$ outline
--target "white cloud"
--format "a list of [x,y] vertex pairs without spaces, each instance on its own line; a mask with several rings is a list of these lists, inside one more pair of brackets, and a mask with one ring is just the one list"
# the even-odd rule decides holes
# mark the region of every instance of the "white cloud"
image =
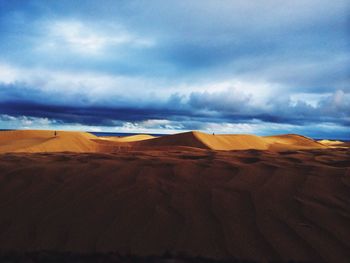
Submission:
[[9,66],[10,65],[2,64],[0,62],[0,83],[7,84],[5,85],[12,84],[17,81],[21,73],[17,68]]
[[336,107],[340,107],[344,104],[345,104],[347,99],[349,99],[349,95],[347,95],[341,90],[337,90],[333,95],[331,99],[332,100],[332,104]]
[[50,129],[51,126],[57,124],[56,120],[51,120],[47,118],[32,117],[24,116],[17,116],[17,117],[5,114],[1,114],[0,117],[0,127],[3,129],[38,129],[36,128],[43,129]]
[[330,93],[321,94],[309,93],[305,93],[301,92],[299,93],[295,93],[290,95],[291,104],[296,105],[298,101],[306,101],[307,103],[308,104],[315,108],[318,105],[319,101],[331,95]]
[[248,96],[256,104],[262,104],[269,96],[268,89],[269,83],[249,82],[237,79],[221,80],[221,81],[206,83],[174,83],[169,85],[166,80],[159,78],[131,77],[112,74],[105,74],[93,72],[75,72],[51,70],[43,68],[23,68],[13,65],[0,62],[0,83],[7,84],[21,83],[24,89],[29,89],[35,92],[40,91],[51,94],[53,97],[48,97],[48,100],[52,99],[59,100],[70,99],[76,101],[76,98],[85,99],[90,103],[109,101],[113,98],[115,102],[121,103],[122,98],[131,102],[147,103],[145,101],[153,101],[152,104],[166,101],[172,93],[179,93],[187,97],[193,92],[204,92],[210,95],[223,93],[229,95],[225,98],[228,103],[230,99],[238,101],[242,95],[245,99]]
[[[121,98],[131,101],[142,101],[150,98],[152,90],[157,87],[152,80],[114,75],[94,73],[95,72],[76,72],[58,71],[41,68],[23,68],[0,62],[0,84],[10,85],[20,83],[24,95],[26,90],[32,91],[33,96],[39,92],[44,92],[47,96],[47,100],[63,101],[67,100],[76,102],[83,98],[86,102],[91,103],[109,101],[113,99],[117,102],[121,102]],[[141,97],[136,98],[135,94]]]
[[101,55],[107,48],[128,45],[139,47],[149,47],[154,45],[154,40],[133,34],[120,26],[98,24],[98,25],[86,23],[78,20],[65,20],[61,21],[50,22],[46,27],[46,34],[43,39],[39,39],[42,43],[38,46],[38,51],[48,50],[49,51],[57,50],[69,51],[84,55]]

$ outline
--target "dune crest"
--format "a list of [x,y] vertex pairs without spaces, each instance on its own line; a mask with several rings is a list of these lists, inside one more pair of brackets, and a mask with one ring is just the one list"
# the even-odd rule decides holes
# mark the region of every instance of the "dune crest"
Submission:
[[112,152],[120,150],[122,148],[136,148],[140,149],[149,148],[160,148],[167,149],[175,147],[189,147],[210,150],[221,150],[225,151],[238,150],[263,150],[280,151],[304,149],[310,149],[327,148],[330,144],[321,143],[309,138],[300,135],[292,134],[260,137],[262,136],[243,134],[221,134],[215,135],[194,131],[158,137],[143,134],[123,137],[98,137],[86,132],[78,132],[58,131],[57,136],[54,135],[54,131],[32,130],[20,130],[16,131],[4,131],[0,132],[0,152],[62,152],[66,151],[73,152]]
[[319,140],[318,142],[324,145],[329,146],[334,146],[343,145],[344,143],[344,142],[336,140],[330,140],[324,139],[326,140]]
[[100,139],[101,139],[118,142],[130,142],[146,140],[150,139],[157,138],[157,137],[151,135],[145,134],[139,134],[135,135],[125,136],[120,137],[112,136],[108,136],[100,137]]
[[260,136],[244,134],[220,134],[216,135],[212,134],[208,134],[196,131],[191,132],[183,133],[165,136],[148,140],[133,143],[134,146],[154,147],[155,146],[185,146],[215,150],[224,150],[228,151],[233,150],[277,150],[281,151],[286,150],[304,149],[323,148],[328,147],[310,138],[303,136],[294,134],[260,137]]
[[0,131],[0,152],[62,152],[66,151],[75,152],[96,152],[99,146],[91,139],[97,139],[97,137],[89,133],[81,132],[57,131],[56,137],[54,131],[44,130],[18,130],[14,131]]

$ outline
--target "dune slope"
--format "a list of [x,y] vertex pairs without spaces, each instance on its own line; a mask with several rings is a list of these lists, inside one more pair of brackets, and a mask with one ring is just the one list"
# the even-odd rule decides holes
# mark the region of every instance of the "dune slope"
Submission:
[[326,148],[327,146],[310,138],[301,135],[295,134],[283,134],[285,135],[268,136],[262,137],[265,141],[267,143],[270,145],[270,149],[285,149],[283,148],[292,149],[305,149],[322,148]]
[[97,137],[89,133],[81,132],[76,132],[58,131],[56,136],[54,135],[54,131],[36,130],[18,130],[14,131],[0,131],[0,153],[3,152],[62,152],[66,151],[75,152],[92,152],[97,151],[98,145],[91,140],[97,138]]
[[133,146],[140,147],[151,147],[172,146],[183,146],[199,148],[206,149],[210,149],[210,147],[203,142],[199,137],[198,139],[198,132],[185,132],[187,133],[182,133],[171,135],[164,136],[147,140],[137,142],[133,143]]
[[211,149],[216,150],[242,150],[251,149],[264,150],[268,148],[268,146],[264,140],[261,137],[253,135],[247,135],[243,134],[235,135],[213,135],[197,132],[196,133],[196,137],[199,139]]

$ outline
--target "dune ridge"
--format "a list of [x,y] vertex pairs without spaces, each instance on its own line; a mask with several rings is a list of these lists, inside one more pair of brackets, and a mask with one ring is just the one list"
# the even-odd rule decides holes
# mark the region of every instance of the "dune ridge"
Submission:
[[13,131],[0,131],[0,152],[62,152],[66,151],[75,152],[94,152],[98,151],[98,145],[91,140],[99,138],[89,133],[83,132],[57,131],[57,136],[54,135],[54,131],[46,130],[17,130]]
[[73,152],[111,152],[120,150],[122,148],[155,148],[188,147],[212,150],[222,150],[226,151],[237,150],[265,150],[280,151],[289,150],[325,148],[336,145],[318,142],[310,138],[304,136],[293,134],[260,137],[262,136],[242,134],[223,134],[213,135],[195,131],[157,137],[149,135],[137,135],[121,137],[98,137],[86,132],[78,132],[58,131],[57,136],[54,136],[54,131],[22,130],[17,131],[0,131],[0,152],[62,152],[66,151]]
[[146,140],[156,138],[156,137],[151,135],[145,134],[139,134],[135,135],[125,136],[120,137],[112,136],[107,136],[99,137],[99,139],[104,139],[109,141],[122,142],[132,142]]
[[285,150],[322,148],[326,148],[327,146],[307,137],[295,134],[291,134],[272,136],[267,136],[263,137],[254,135],[240,134],[220,134],[216,135],[208,134],[196,131],[183,133],[165,136],[133,143],[134,146],[185,146],[215,150],[224,150],[228,151],[233,150],[247,150],[251,149],[258,150]]

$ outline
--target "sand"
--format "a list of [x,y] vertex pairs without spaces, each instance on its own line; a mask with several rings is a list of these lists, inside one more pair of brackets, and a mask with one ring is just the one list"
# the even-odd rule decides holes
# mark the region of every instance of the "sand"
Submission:
[[99,139],[102,139],[110,141],[119,142],[132,142],[146,140],[156,138],[155,136],[144,134],[136,134],[138,135],[124,136],[118,136],[120,137],[114,136],[109,136],[99,137]]
[[328,140],[324,139],[326,140],[319,140],[318,142],[327,146],[340,146],[344,144],[344,142],[337,140]]
[[255,135],[238,134],[236,135],[215,135],[198,132],[189,132],[178,134],[165,136],[133,143],[133,146],[155,147],[156,146],[187,146],[205,149],[230,151],[233,150],[246,150],[250,149],[255,150],[275,150],[279,151],[303,149],[314,149],[327,148],[327,145],[322,144],[312,139],[300,135],[292,134],[273,136],[260,137]]
[[230,151],[231,150],[246,150],[250,149],[257,150],[266,150],[279,151],[305,149],[315,149],[326,148],[336,144],[322,143],[303,136],[292,134],[273,136],[261,137],[253,135],[214,135],[198,132],[189,132],[159,137],[147,135],[137,135],[122,137],[97,137],[89,133],[81,132],[75,132],[59,131],[55,137],[54,131],[43,131],[27,130],[25,131],[4,131],[0,132],[0,152],[63,152],[67,151],[72,152],[112,152],[120,150],[120,147],[145,149],[162,148],[166,148],[178,146],[191,147],[203,149],[220,150]]
[[94,152],[98,150],[97,147],[98,145],[91,140],[99,138],[89,133],[81,132],[76,132],[58,131],[56,135],[54,135],[54,131],[34,130],[19,130],[17,131],[0,131],[0,152],[63,152],[67,151],[74,152]]
[[55,139],[50,131],[17,131],[13,132],[0,132],[0,243],[0,251],[33,251],[114,252],[139,255],[161,255],[167,252],[221,259],[236,258],[254,260],[258,262],[295,260],[313,262],[348,262],[350,253],[350,148],[331,148],[303,136],[293,135],[262,137],[247,135],[211,135],[194,132],[136,141],[120,142],[101,140],[90,134],[60,131]]

